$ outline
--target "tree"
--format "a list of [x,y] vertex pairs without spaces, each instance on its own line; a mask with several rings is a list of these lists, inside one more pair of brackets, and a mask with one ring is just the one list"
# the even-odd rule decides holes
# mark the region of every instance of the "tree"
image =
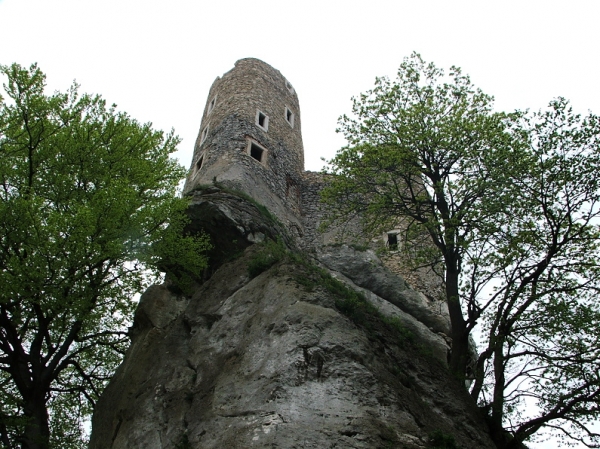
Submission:
[[[600,117],[590,114],[585,117],[575,114],[565,99],[551,101],[549,109],[523,119],[522,126],[529,136],[527,157],[523,169],[494,193],[494,199],[503,202],[496,217],[502,224],[488,240],[487,256],[479,261],[486,264],[494,290],[480,301],[485,311],[485,347],[479,358],[476,379],[471,393],[489,415],[489,421],[497,439],[502,440],[502,425],[509,429],[512,437],[505,444],[506,448],[516,447],[543,428],[564,439],[578,441],[590,447],[600,447],[600,437],[589,425],[600,417],[600,309],[597,299],[600,285]],[[518,414],[527,399],[538,407],[534,413]]]
[[[35,64],[29,70],[15,64],[0,69],[7,80],[4,89],[6,98],[0,99],[0,286],[0,440],[5,448],[85,447],[82,423],[89,415],[97,397],[118,363],[128,343],[127,330],[134,304],[131,298],[158,274],[156,267],[168,259],[172,278],[185,282],[199,274],[206,265],[207,239],[202,236],[184,236],[186,202],[174,194],[185,171],[169,157],[180,140],[171,133],[165,135],[111,107],[99,96],[79,95],[75,84],[65,93],[44,94],[45,76]],[[186,267],[187,272],[177,269],[178,264]]]
[[[508,114],[492,112],[492,98],[473,87],[468,77],[454,66],[445,79],[443,71],[414,54],[402,62],[395,82],[379,77],[374,88],[353,101],[353,118],[342,116],[339,127],[349,142],[330,163],[334,178],[323,194],[325,203],[335,204],[335,221],[359,214],[368,230],[383,230],[400,221],[406,226],[404,248],[420,245],[424,234],[432,240],[420,254],[426,256],[426,262],[442,269],[452,329],[451,371],[461,380],[465,375],[469,335],[477,324],[484,324],[485,346],[476,366],[475,379],[471,392],[487,415],[497,447],[517,447],[542,428],[555,428],[570,438],[587,438],[586,443],[598,442],[597,436],[589,433],[588,420],[597,419],[599,411],[598,307],[594,298],[599,289],[598,255],[599,144],[600,128],[597,117],[590,115],[584,119],[572,113],[564,99],[553,102],[549,111],[532,115],[519,112]],[[536,400],[538,415],[522,413],[525,398]]]
[[[493,173],[499,169],[497,162],[511,158],[514,137],[507,131],[512,116],[492,112],[492,98],[474,87],[468,77],[455,67],[451,68],[449,82],[440,83],[443,71],[423,61],[419,55],[414,54],[400,66],[397,82],[377,77],[374,89],[354,99],[353,109],[356,119],[343,116],[340,120],[341,130],[349,142],[330,163],[335,179],[323,193],[324,201],[336,205],[334,220],[360,214],[368,230],[385,229],[401,217],[405,217],[406,235],[417,238],[426,232],[437,250],[432,264],[443,263],[446,295],[452,330],[451,370],[458,377],[464,379],[468,356],[469,334],[477,321],[480,312],[471,301],[461,302],[459,283],[464,259],[484,213],[491,216],[495,211],[482,209],[491,186],[495,181]],[[462,312],[466,305],[466,317]]]

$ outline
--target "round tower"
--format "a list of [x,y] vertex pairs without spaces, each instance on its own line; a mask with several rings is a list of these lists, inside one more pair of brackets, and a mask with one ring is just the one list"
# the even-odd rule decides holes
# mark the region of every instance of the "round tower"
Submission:
[[215,80],[210,90],[201,123],[200,131],[195,146],[193,160],[186,182],[184,193],[203,185],[217,184],[243,192],[265,206],[285,223],[299,222],[300,189],[301,175],[304,170],[304,156],[301,132],[300,112],[298,98],[292,85],[279,71],[257,59],[250,58],[237,61],[234,68]]

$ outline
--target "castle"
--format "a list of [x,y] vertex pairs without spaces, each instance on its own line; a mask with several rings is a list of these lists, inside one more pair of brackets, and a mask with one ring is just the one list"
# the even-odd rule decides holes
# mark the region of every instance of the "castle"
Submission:
[[348,223],[342,227],[330,227],[325,233],[319,226],[329,216],[320,203],[319,193],[326,182],[326,176],[321,173],[304,171],[304,150],[302,141],[300,108],[297,94],[293,86],[280,72],[261,60],[248,58],[237,61],[234,68],[214,81],[205,106],[190,168],[184,189],[184,195],[199,187],[217,184],[245,193],[268,209],[283,225],[298,247],[305,249],[332,244],[356,244],[380,251],[381,258],[387,267],[407,279],[416,289],[441,302],[431,306],[438,309],[445,307],[439,279],[428,270],[413,271],[404,266],[397,250],[400,245],[400,230],[394,229],[379,235],[365,235],[357,219]]
[[[304,171],[300,110],[294,86],[278,71],[257,59],[243,59],[213,84],[205,108],[191,166],[184,190],[189,199],[190,231],[209,232],[212,241],[211,272],[186,295],[174,290],[168,282],[150,287],[141,297],[130,333],[131,343],[122,363],[99,400],[92,421],[91,449],[157,448],[318,448],[322,447],[423,449],[429,445],[432,431],[453,435],[461,448],[470,449],[493,448],[482,421],[465,390],[450,377],[446,368],[449,324],[445,303],[412,287],[389,269],[397,265],[395,258],[366,248],[385,247],[386,236],[364,236],[357,222],[353,233],[368,245],[360,248],[351,246],[337,227],[322,235],[317,228],[328,212],[319,205],[319,192],[327,179],[324,175]],[[295,257],[283,257],[263,267],[259,274],[250,274],[250,266],[268,250],[267,240],[280,240]],[[351,318],[346,307],[355,307],[358,298],[371,315]],[[410,284],[431,282],[433,293],[440,282],[423,272]]]

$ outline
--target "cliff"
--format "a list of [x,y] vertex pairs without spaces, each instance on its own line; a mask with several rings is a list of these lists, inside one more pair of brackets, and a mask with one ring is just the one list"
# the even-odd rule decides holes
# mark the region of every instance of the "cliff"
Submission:
[[344,245],[324,245],[301,251],[279,221],[253,200],[225,189],[213,187],[193,190],[190,211],[194,227],[206,229],[216,242],[211,272],[185,297],[167,284],[149,288],[141,298],[131,332],[132,342],[123,362],[96,406],[90,445],[91,449],[160,448],[407,448],[494,448],[465,388],[452,379],[446,367],[448,322],[443,310],[436,311],[429,298],[411,289],[402,278],[388,270],[371,250],[363,251]]

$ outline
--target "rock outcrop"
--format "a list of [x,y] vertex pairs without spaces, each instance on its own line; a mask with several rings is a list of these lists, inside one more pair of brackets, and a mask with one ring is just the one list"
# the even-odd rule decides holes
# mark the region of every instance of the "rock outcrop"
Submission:
[[[299,252],[277,222],[254,203],[232,193],[213,188],[195,191],[190,213],[196,226],[207,230],[220,247],[214,255],[212,270],[188,298],[177,293],[166,284],[152,287],[142,295],[131,331],[132,343],[122,364],[99,401],[93,418],[91,449],[264,448],[433,448],[438,447],[493,448],[484,424],[463,387],[450,376],[446,366],[448,321],[444,311],[434,310],[428,299],[411,289],[401,278],[385,269],[373,252],[361,252],[345,246],[321,248],[314,253]],[[248,267],[263,261],[263,272],[251,278]],[[434,435],[456,445],[436,446]],[[264,244],[279,238],[279,243]]]

